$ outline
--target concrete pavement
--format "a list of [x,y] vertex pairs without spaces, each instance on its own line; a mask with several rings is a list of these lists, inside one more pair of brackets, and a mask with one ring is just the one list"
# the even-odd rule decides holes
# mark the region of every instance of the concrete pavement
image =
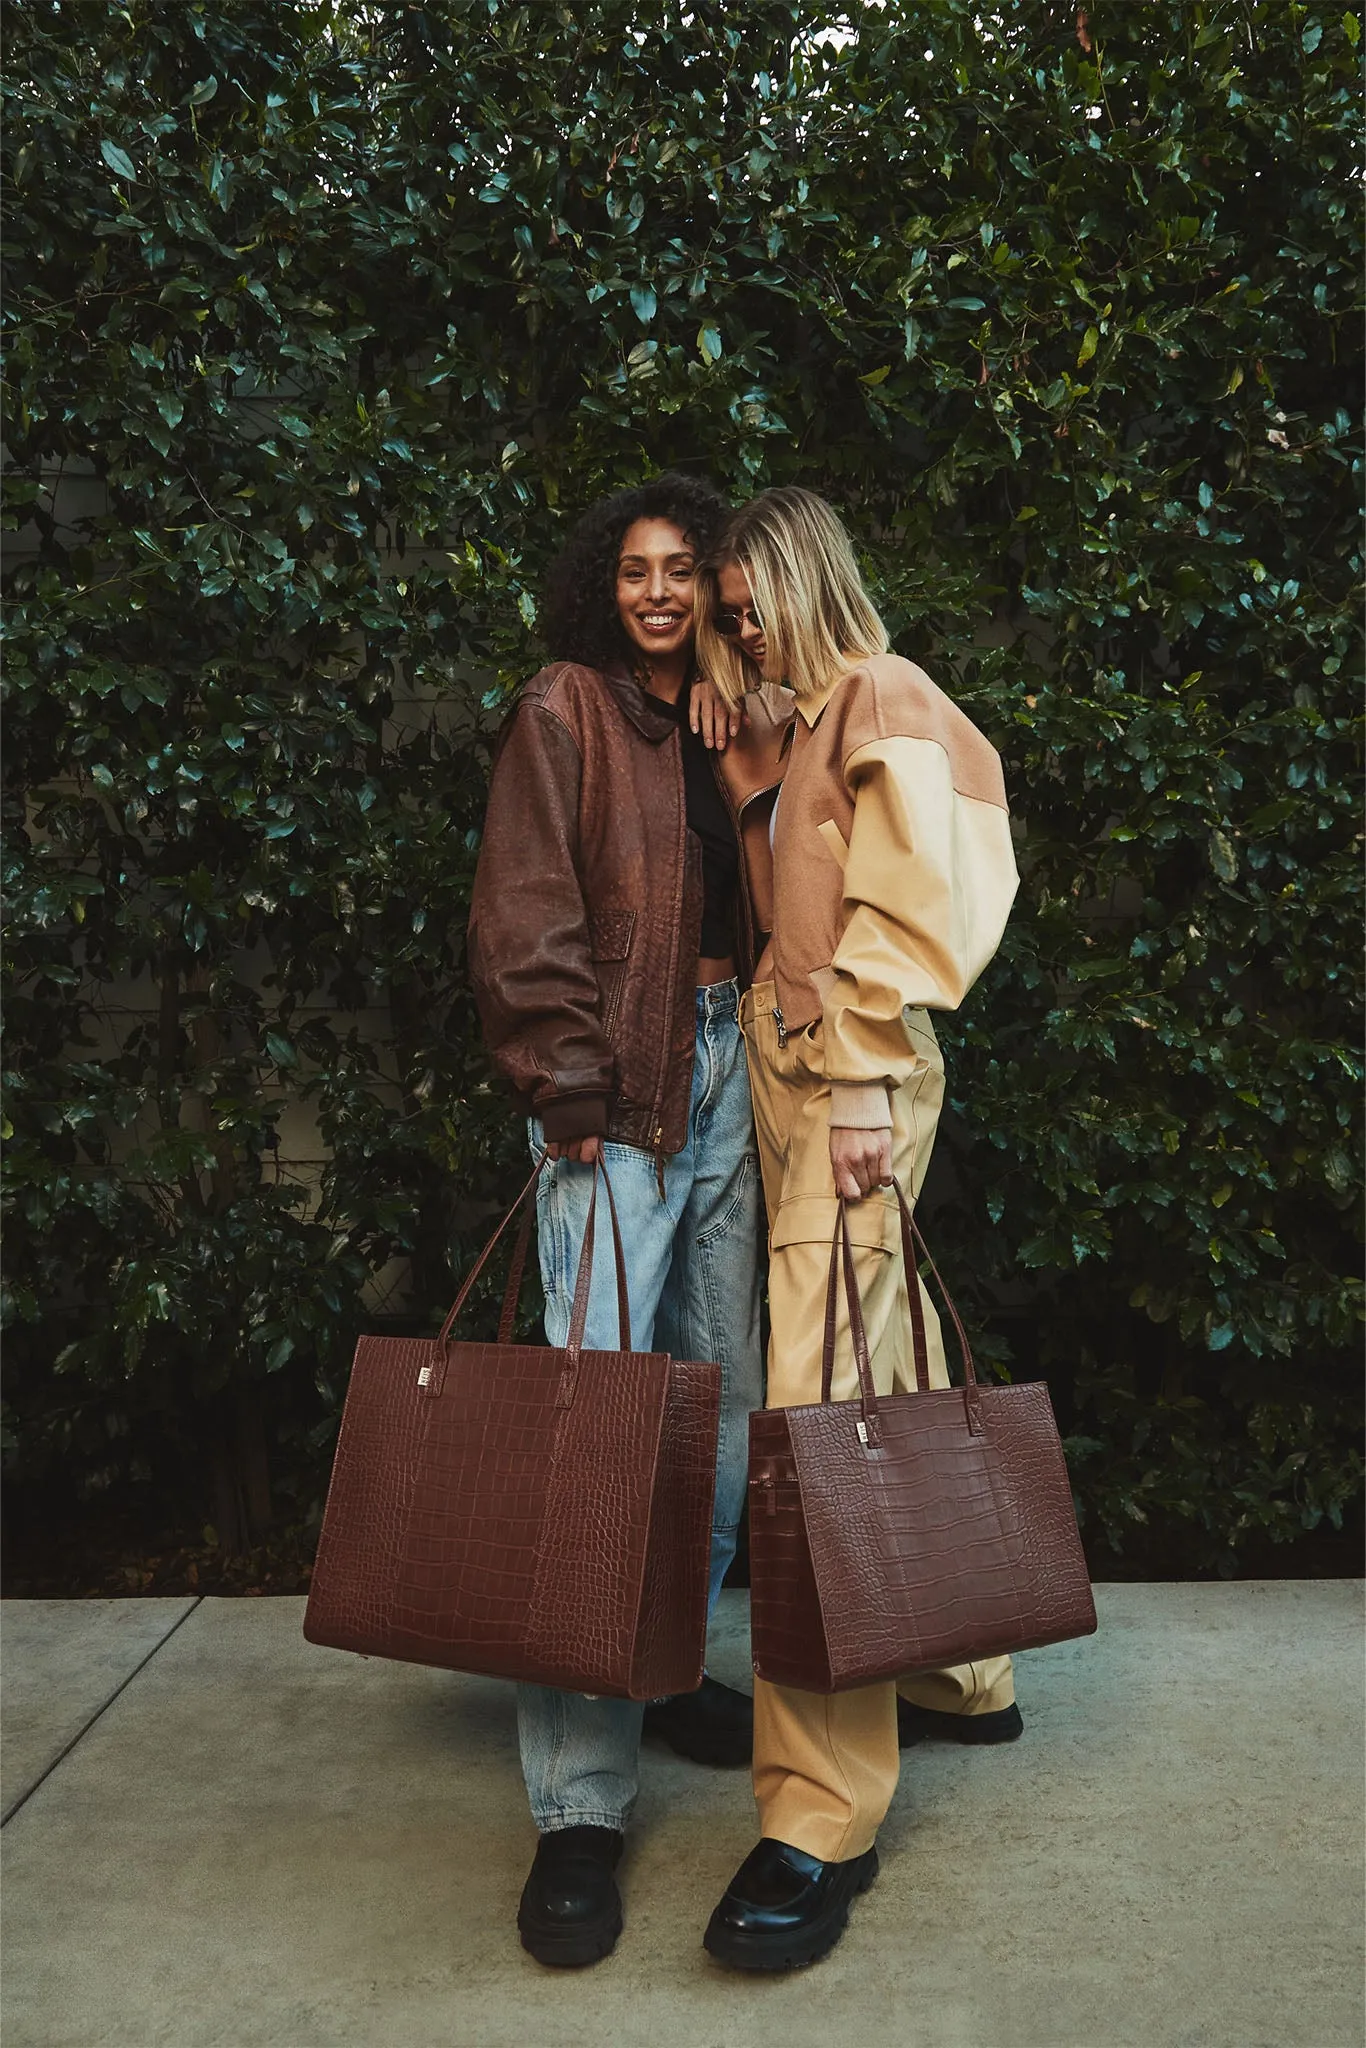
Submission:
[[[640,1807],[623,1873],[627,1927],[616,1956],[587,1973],[544,1972],[516,1946],[514,1909],[534,1844],[519,1780],[511,1690],[499,1683],[359,1659],[304,1643],[301,1599],[4,1603],[3,2048],[637,2048],[1267,2048],[1362,2048],[1362,1589],[1343,1582],[1098,1587],[1099,1636],[1020,1658],[1024,1740],[998,1751],[926,1746],[907,1754],[900,1794],[882,1836],[883,1872],[837,1951],[818,1968],[773,1981],[723,1973],[699,1948],[706,1915],[755,1835],[746,1775],[703,1770],[647,1747]],[[747,1684],[745,1595],[725,1594],[711,1661],[719,1676]]]

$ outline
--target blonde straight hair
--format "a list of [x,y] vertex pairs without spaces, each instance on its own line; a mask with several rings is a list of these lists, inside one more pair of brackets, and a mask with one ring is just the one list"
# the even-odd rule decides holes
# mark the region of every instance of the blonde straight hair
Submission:
[[[865,589],[847,532],[831,507],[817,495],[796,486],[767,490],[731,517],[698,576],[696,591],[696,643],[699,666],[731,704],[762,681],[786,682],[799,697],[817,694],[865,658],[888,651],[888,634]],[[766,649],[763,677],[743,653],[737,640],[717,634],[713,620],[720,606],[718,576],[721,566],[735,561],[748,576],[756,610],[763,621]]]

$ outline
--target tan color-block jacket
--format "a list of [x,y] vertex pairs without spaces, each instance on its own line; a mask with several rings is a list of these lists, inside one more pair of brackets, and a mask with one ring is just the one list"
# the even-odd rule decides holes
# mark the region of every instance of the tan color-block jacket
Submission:
[[895,655],[880,655],[865,661],[818,696],[800,698],[776,822],[772,965],[776,999],[789,1033],[822,1019],[826,1077],[832,1085],[832,1123],[873,1128],[890,1123],[887,1090],[902,1084],[921,1062],[906,1025],[909,1012],[957,1008],[998,947],[1018,885],[1000,757],[984,736],[920,668]]

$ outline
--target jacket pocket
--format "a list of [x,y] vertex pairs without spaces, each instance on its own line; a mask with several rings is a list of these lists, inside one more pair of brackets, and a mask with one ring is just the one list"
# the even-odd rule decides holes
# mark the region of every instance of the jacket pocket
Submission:
[[612,1041],[620,1012],[626,972],[637,916],[633,909],[607,909],[591,913],[588,920],[590,949],[599,989],[599,1014],[604,1037]]
[[839,827],[833,819],[827,819],[818,825],[817,832],[825,847],[842,871],[846,868],[849,855],[849,845]]

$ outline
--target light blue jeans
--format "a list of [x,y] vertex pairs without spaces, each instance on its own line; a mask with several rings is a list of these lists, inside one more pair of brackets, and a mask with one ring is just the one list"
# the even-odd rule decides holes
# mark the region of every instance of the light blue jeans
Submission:
[[[664,1162],[661,1200],[655,1157],[637,1148],[607,1141],[603,1149],[621,1225],[635,1349],[716,1362],[722,1370],[722,1391],[708,1614],[733,1556],[747,1484],[748,1412],[763,1404],[758,1255],[763,1208],[744,1043],[738,1022],[738,990],[733,980],[697,990],[695,1064],[686,1144]],[[636,1800],[642,1704],[523,1684],[518,1687],[518,1722],[522,1765],[535,1825],[543,1833],[583,1824],[622,1830]],[[547,1166],[537,1189],[538,1239],[548,1342],[565,1344],[594,1170],[563,1160]],[[615,1350],[619,1342],[610,1221],[600,1196],[585,1346]],[[544,1143],[538,1123],[528,1127],[534,1153]]]

